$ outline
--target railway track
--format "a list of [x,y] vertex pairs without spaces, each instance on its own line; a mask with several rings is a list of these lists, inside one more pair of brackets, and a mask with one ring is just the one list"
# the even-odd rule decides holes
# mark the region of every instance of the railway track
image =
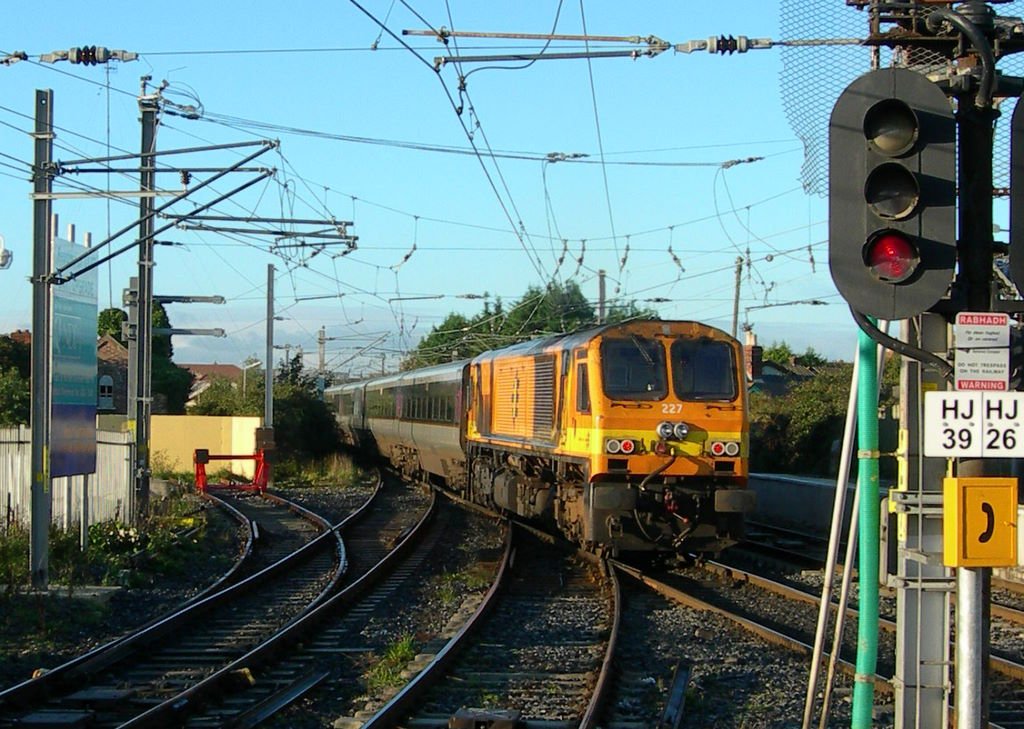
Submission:
[[[754,523],[749,531],[748,538],[735,552],[745,551],[753,553],[758,558],[766,557],[785,565],[793,565],[802,569],[822,569],[827,555],[827,540],[819,536],[788,528]],[[992,578],[993,595],[991,606],[992,616],[1020,626],[1024,625],[1024,584],[997,578]],[[896,594],[890,589],[882,586],[881,593],[890,598]],[[846,546],[844,541],[840,546],[840,553],[844,555]]]
[[[765,639],[810,656],[816,622],[819,598],[806,590],[733,566],[710,562],[702,567],[716,575],[717,580],[701,580],[691,576],[669,575],[657,579],[635,571],[634,575],[659,592],[692,606],[717,612]],[[1019,650],[1012,642],[1002,645],[994,644],[990,664],[993,680],[993,694],[990,708],[993,722],[1003,727],[1024,726],[1017,718],[1024,695],[1024,666],[1021,662]],[[875,679],[876,691],[891,694],[891,678],[894,672],[895,622],[880,616],[879,623],[882,632],[879,642],[878,673]],[[847,608],[848,621],[841,654],[837,664],[840,671],[853,676],[856,645],[856,608]]]
[[564,548],[560,549],[517,527],[494,585],[468,621],[448,642],[433,646],[417,667],[418,673],[396,696],[361,725],[366,729],[446,726],[450,718],[464,726],[486,726],[495,719],[522,721],[524,726],[569,727],[591,727],[604,691],[594,689],[606,685],[612,651],[610,644],[616,624],[614,588],[600,577],[597,567]]
[[90,722],[95,725],[121,725],[165,698],[180,693],[248,649],[251,645],[322,600],[339,579],[345,563],[344,549],[337,532],[318,516],[279,497],[255,498],[224,498],[250,521],[259,557],[247,559],[227,580],[234,583],[191,602],[172,614],[38,677],[0,693],[0,727],[45,722],[68,724]]
[[349,654],[356,643],[352,625],[370,619],[380,602],[394,594],[399,584],[413,575],[429,551],[428,541],[442,539],[445,524],[432,529],[432,519],[436,510],[436,498],[426,492],[413,490],[397,484],[386,485],[371,507],[342,527],[349,559],[347,569],[336,593],[213,675],[133,720],[126,727],[178,724],[193,727],[254,726],[270,717],[326,680],[332,671],[323,664],[324,651]]

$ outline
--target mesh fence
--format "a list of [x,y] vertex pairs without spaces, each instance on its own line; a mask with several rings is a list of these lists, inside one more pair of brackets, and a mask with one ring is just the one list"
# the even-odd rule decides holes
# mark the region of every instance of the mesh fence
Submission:
[[[856,78],[871,69],[871,48],[823,44],[819,45],[783,47],[780,92],[787,120],[804,147],[802,183],[806,192],[824,196],[828,190],[828,123],[832,108],[840,93]],[[864,38],[868,35],[868,12],[846,5],[845,0],[783,0],[780,4],[780,40]],[[993,163],[995,187],[1009,186],[1009,123],[1016,99],[1005,99],[1000,102],[1001,117],[997,121]],[[944,69],[948,61],[936,53],[915,51],[912,55],[903,49],[884,49],[880,50],[879,66],[900,65],[924,72]],[[1017,75],[1024,73],[1024,53],[999,60],[998,67],[1004,74]],[[994,6],[1000,16],[1024,16],[1024,0]]]

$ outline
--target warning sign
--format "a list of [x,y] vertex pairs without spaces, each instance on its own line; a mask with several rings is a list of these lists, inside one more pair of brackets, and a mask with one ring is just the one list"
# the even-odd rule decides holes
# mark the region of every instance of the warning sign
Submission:
[[1010,322],[1008,314],[993,312],[962,312],[957,314],[954,326],[955,348],[955,389],[969,391],[1007,391],[1009,386],[1009,360]]

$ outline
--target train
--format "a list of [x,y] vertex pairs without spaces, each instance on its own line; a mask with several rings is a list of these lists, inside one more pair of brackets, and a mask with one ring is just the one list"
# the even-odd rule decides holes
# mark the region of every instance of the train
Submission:
[[482,506],[533,521],[598,554],[617,557],[633,554],[692,556],[718,553],[741,539],[744,515],[754,507],[754,492],[748,491],[749,421],[745,356],[739,341],[718,329],[699,322],[649,319],[606,324],[571,333],[548,336],[484,352],[472,358],[328,387],[323,394],[334,412],[344,443],[360,452],[382,458],[408,477],[419,478]]

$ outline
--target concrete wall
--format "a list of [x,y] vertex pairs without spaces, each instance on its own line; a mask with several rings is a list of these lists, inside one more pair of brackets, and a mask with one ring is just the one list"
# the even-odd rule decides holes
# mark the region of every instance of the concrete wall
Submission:
[[[752,520],[784,527],[804,529],[822,536],[828,536],[831,525],[835,490],[835,480],[795,476],[756,473],[750,475],[748,488],[758,494],[755,512],[751,516]],[[843,529],[845,533],[848,528],[852,505],[855,484],[851,483],[847,492]]]
[[[193,467],[193,454],[196,449],[205,448],[213,455],[228,454],[242,455],[255,453],[255,432],[262,422],[260,417],[234,417],[179,415],[153,415],[152,420],[152,457],[169,463],[174,471],[191,471]],[[237,474],[250,478],[254,475],[254,462],[250,460],[213,461],[206,467],[210,474],[224,467]]]

